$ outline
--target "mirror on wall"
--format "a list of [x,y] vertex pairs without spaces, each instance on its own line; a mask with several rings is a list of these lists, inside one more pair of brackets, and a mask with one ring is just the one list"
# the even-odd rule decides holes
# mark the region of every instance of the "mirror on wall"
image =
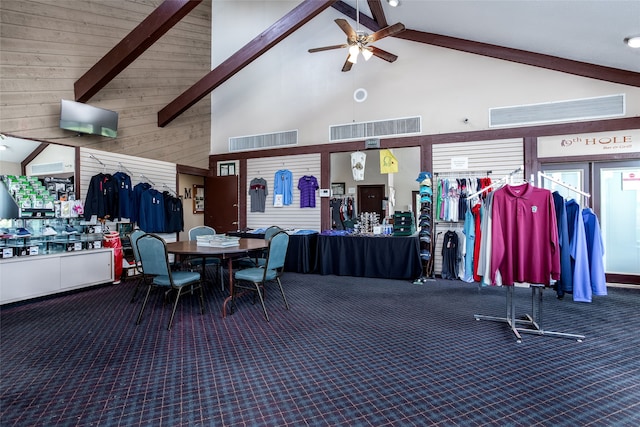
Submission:
[[[33,140],[11,136],[2,135],[0,139],[0,169],[2,175],[52,176],[69,178],[73,176],[75,172],[75,148],[58,144]],[[22,162],[37,153],[22,170]]]
[[364,180],[355,181],[351,165],[351,152],[331,153],[331,183],[340,183],[340,188],[344,188],[344,194],[334,196],[344,199],[351,204],[345,212],[351,213],[351,218],[356,218],[359,213],[364,212],[361,208],[372,209],[367,207],[369,200],[374,200],[376,208],[378,204],[378,192],[381,192],[382,199],[379,203],[379,211],[391,215],[396,211],[409,211],[414,209],[413,193],[419,190],[419,184],[416,179],[420,171],[420,147],[407,147],[401,148],[389,149],[397,160],[398,168],[398,173],[381,173],[381,167],[385,160],[380,158],[380,150],[374,149],[356,151],[359,156],[365,154],[364,169]]

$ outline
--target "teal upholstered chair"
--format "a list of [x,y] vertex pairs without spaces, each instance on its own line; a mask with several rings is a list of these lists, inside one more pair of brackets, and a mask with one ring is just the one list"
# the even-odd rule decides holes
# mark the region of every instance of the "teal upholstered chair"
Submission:
[[[203,281],[205,277],[206,266],[215,266],[216,273],[221,282],[221,287],[224,291],[224,286],[221,273],[221,259],[211,257],[205,258],[199,258],[191,258],[187,260],[188,264],[194,267],[198,266],[202,267],[203,277]],[[196,241],[198,236],[215,235],[216,231],[212,227],[206,226],[197,226],[192,228],[188,231],[189,241]]]
[[[131,245],[132,250],[134,257],[134,267],[139,274],[142,274],[142,268],[139,253],[137,247],[136,242],[138,238],[145,234],[141,229],[137,229],[129,234],[129,238]],[[142,282],[138,281],[131,299],[132,304],[134,302],[138,292],[141,283]]]
[[[241,268],[250,268],[264,266],[266,262],[266,252],[254,257],[243,257],[238,260],[238,266]],[[274,235],[283,230],[277,226],[270,226],[265,230],[264,237],[265,240],[269,241]]]
[[282,286],[280,278],[283,273],[284,265],[289,242],[289,236],[285,231],[280,231],[271,237],[267,250],[267,254],[264,266],[238,270],[234,275],[235,279],[232,298],[232,307],[235,307],[235,300],[237,295],[243,291],[250,291],[255,292],[260,300],[266,320],[269,321],[269,317],[264,302],[264,288],[267,282],[275,282],[277,283],[287,309],[290,309]]
[[144,282],[147,286],[147,292],[138,316],[136,324],[140,323],[145,307],[148,301],[151,290],[155,287],[165,289],[165,296],[171,291],[176,291],[175,301],[172,310],[167,329],[171,329],[177,305],[181,295],[187,290],[194,291],[199,290],[200,314],[204,313],[204,300],[201,282],[201,277],[200,273],[191,271],[172,271],[165,242],[162,238],[153,234],[144,234],[135,241],[140,258]]

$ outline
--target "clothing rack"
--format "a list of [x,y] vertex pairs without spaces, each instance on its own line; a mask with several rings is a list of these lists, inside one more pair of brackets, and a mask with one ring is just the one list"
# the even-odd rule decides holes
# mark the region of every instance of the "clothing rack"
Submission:
[[[522,319],[516,319],[515,314],[515,302],[513,296],[515,286],[505,286],[506,290],[506,317],[498,317],[482,315],[474,315],[475,320],[486,320],[507,323],[516,337],[516,342],[521,344],[522,340],[520,333],[524,333],[564,338],[574,339],[578,342],[582,342],[586,336],[576,334],[548,331],[542,329],[542,294],[544,287],[543,285],[534,285],[530,285],[531,291],[531,309],[532,315],[524,315]],[[518,327],[518,325],[523,325],[527,327]]]
[[165,189],[169,192],[176,197],[178,197],[178,194],[170,187],[167,184],[163,183],[162,185],[164,189]]
[[468,176],[476,178],[479,177],[484,177],[488,176],[493,173],[491,170],[483,171],[475,171],[461,170],[459,171],[437,172],[433,173],[434,178],[439,178],[437,177],[443,178],[458,177],[462,176],[466,177]]
[[[515,314],[515,302],[513,296],[515,286],[506,286],[506,317],[498,317],[482,315],[474,315],[475,320],[486,320],[507,323],[516,337],[516,342],[521,343],[522,339],[520,333],[523,333],[573,339],[581,343],[585,336],[577,334],[549,331],[542,329],[542,295],[545,285],[530,284],[531,294],[531,315],[526,314],[520,319],[516,319]],[[506,181],[514,174],[523,169],[521,168],[515,170],[500,181]],[[587,194],[558,181],[557,183],[572,189],[584,195]]]
[[499,180],[489,186],[482,189],[472,194],[467,196],[467,199],[471,199],[480,195],[498,186],[501,186],[507,183],[512,176],[524,170],[522,166],[512,171]]
[[120,162],[118,162],[119,168],[125,171],[129,176],[133,175],[134,174]]
[[584,192],[575,187],[549,176],[539,171],[538,174],[538,187],[543,188],[542,182],[542,178],[546,179],[556,184],[566,188],[581,195],[587,199],[592,196],[588,193]]
[[143,174],[140,174],[140,178],[147,182],[153,186],[155,186],[155,183],[148,178]]
[[89,157],[93,159],[99,163],[102,167],[103,169],[103,173],[106,169],[106,164],[104,163],[99,159],[92,154],[90,154]]

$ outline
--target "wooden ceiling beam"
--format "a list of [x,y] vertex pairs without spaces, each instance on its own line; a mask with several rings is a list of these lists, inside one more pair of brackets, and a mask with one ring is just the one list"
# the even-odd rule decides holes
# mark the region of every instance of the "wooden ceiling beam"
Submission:
[[[640,87],[640,73],[588,63],[542,54],[447,36],[407,29],[393,37],[436,46],[519,63],[599,80],[633,86]],[[351,19],[356,20],[356,9],[339,0],[333,7]],[[380,23],[360,12],[360,24],[375,32],[382,28]],[[373,4],[376,0],[369,0],[369,5],[375,18],[377,19]],[[377,0],[378,6],[381,1]]]
[[[332,7],[346,16],[350,18],[354,21],[358,21],[356,17],[357,13],[356,9],[347,4],[342,1],[337,1]],[[377,23],[374,19],[361,12],[359,14],[359,20],[360,24],[374,32],[379,30],[383,27]]]
[[199,4],[203,0],[166,0],[104,56],[88,71],[74,83],[75,100],[79,102],[86,102],[136,59],[163,35]]
[[381,28],[387,27],[389,25],[387,21],[382,7],[381,0],[368,0],[368,5],[371,12],[373,18]]
[[408,29],[392,37],[431,45],[518,63],[600,80],[632,86],[640,87],[640,73],[571,60],[558,57],[484,43]]
[[332,6],[338,0],[305,0],[290,12],[267,29],[201,79],[158,112],[158,126],[163,127],[169,123],[197,102],[285,38],[326,9]]

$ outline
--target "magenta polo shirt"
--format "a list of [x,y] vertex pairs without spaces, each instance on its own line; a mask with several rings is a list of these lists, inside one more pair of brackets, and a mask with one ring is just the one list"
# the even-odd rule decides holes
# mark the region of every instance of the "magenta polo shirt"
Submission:
[[495,284],[496,270],[500,272],[503,285],[512,285],[516,282],[550,285],[550,279],[559,280],[560,270],[560,263],[556,217],[552,195],[550,191],[527,183],[515,186],[508,185],[496,191],[493,197],[492,226],[491,283]]

